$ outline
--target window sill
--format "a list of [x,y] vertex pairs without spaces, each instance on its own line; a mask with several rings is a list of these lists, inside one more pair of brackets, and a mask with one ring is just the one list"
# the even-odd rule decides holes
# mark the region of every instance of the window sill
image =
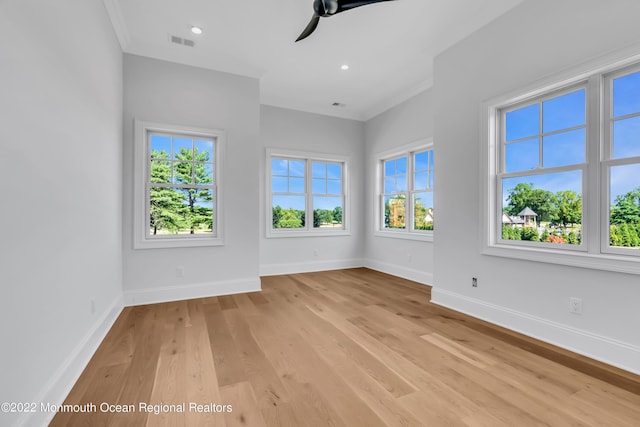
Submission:
[[429,233],[429,232],[422,233],[416,232],[401,231],[381,230],[377,230],[374,232],[374,236],[399,239],[420,241],[433,242],[433,232]]
[[346,236],[350,236],[351,232],[348,230],[338,230],[330,231],[324,230],[320,231],[300,230],[288,230],[278,231],[268,230],[265,238],[281,238],[314,237],[329,237]]
[[208,237],[205,236],[201,237],[174,237],[150,239],[137,239],[134,243],[134,249],[154,249],[173,248],[196,247],[202,247],[223,246],[225,241],[221,238]]
[[640,258],[635,256],[602,254],[594,254],[582,252],[554,250],[524,247],[517,247],[499,244],[487,246],[483,249],[482,254],[492,256],[563,265],[577,267],[624,273],[633,274],[640,274]]

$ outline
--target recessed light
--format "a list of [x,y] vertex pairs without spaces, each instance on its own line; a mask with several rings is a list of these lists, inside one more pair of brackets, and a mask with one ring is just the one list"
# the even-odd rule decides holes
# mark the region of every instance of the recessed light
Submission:
[[349,69],[349,65],[345,64],[344,64],[340,67],[341,69],[341,70],[345,71]]
[[197,26],[192,26],[191,29],[192,34],[201,35],[203,32],[202,28],[201,28]]

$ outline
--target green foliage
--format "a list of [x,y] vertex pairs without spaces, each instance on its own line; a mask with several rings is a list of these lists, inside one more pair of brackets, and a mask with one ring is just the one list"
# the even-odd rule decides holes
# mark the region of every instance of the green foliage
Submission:
[[576,224],[580,224],[582,219],[582,200],[581,195],[578,195],[575,191],[566,190],[555,193],[556,211],[556,215],[554,219],[558,223],[562,224],[565,228],[569,225]]
[[522,229],[520,228],[503,225],[502,230],[502,239],[505,240],[522,240]]
[[333,221],[337,223],[342,224],[343,218],[343,212],[342,207],[338,206],[333,210],[332,214],[333,216]]
[[540,236],[540,241],[545,242],[547,242],[549,238],[550,234],[547,230],[546,227],[543,232]]
[[161,232],[174,234],[184,230],[194,235],[199,230],[210,231],[213,225],[212,216],[213,212],[210,203],[213,195],[209,189],[195,187],[196,184],[210,184],[213,180],[211,174],[207,172],[204,163],[192,163],[192,161],[205,162],[209,160],[209,152],[200,153],[196,150],[183,149],[176,156],[179,162],[169,162],[169,153],[163,150],[153,150],[151,154],[150,181],[157,184],[172,184],[172,164],[174,165],[173,176],[176,184],[195,185],[191,188],[151,187],[149,191],[150,204],[149,209],[151,233],[155,235]]
[[534,241],[540,241],[539,235],[537,230],[535,228],[529,227],[525,227],[522,229],[521,236],[521,240]]
[[624,223],[620,225],[616,225],[612,224],[610,227],[610,245],[616,247],[640,247],[640,224],[628,224]]
[[640,186],[638,188],[629,192],[624,195],[618,196],[616,197],[615,204],[610,213],[610,220],[611,224],[619,225],[624,224],[640,224]]
[[305,225],[305,215],[304,211],[291,208],[287,209],[284,209],[278,206],[272,208],[273,215],[272,218],[273,228],[303,228]]

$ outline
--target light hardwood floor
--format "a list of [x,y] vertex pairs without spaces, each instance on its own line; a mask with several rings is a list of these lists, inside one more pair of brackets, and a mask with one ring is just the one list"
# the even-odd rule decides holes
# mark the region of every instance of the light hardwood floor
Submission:
[[[153,426],[160,425],[193,426],[335,426],[358,427],[397,426],[640,426],[640,378],[429,303],[431,288],[364,268],[263,278],[263,292],[125,308],[68,397],[65,404],[96,404],[97,410],[91,413],[57,413],[51,426]],[[185,412],[144,413],[139,403],[185,405]],[[201,413],[190,411],[189,403],[231,405],[233,412]],[[134,405],[135,412],[101,412],[100,403]]]

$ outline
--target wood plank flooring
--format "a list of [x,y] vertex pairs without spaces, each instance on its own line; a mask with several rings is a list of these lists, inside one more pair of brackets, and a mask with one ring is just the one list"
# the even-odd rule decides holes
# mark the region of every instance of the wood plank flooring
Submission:
[[[57,413],[51,426],[340,426],[351,427],[402,426],[639,426],[640,414],[640,377],[619,370],[429,303],[431,288],[364,268],[262,278],[263,292],[125,308],[64,403],[70,405],[96,404],[97,410],[87,413]],[[150,405],[141,411],[140,403]]]

